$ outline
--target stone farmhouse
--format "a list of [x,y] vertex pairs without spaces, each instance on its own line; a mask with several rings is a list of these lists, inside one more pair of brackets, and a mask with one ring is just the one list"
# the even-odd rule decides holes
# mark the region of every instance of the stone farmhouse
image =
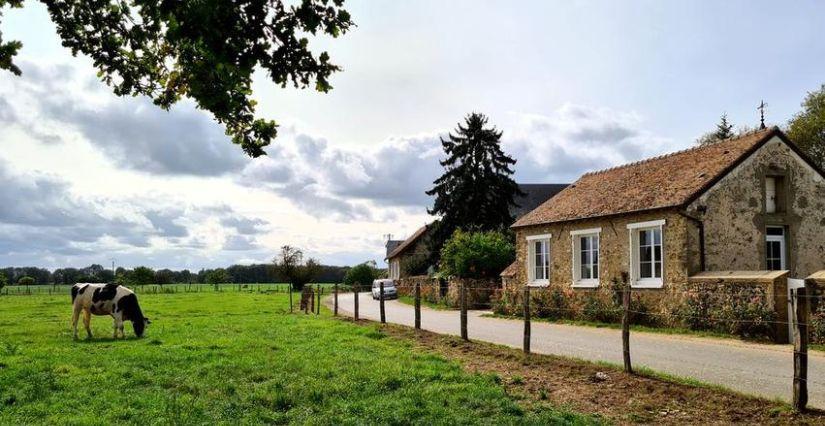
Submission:
[[[705,271],[788,271],[787,276],[803,278],[825,268],[825,173],[812,162],[777,128],[768,128],[723,141],[584,175],[573,184],[514,223],[517,246],[516,261],[502,274],[506,287],[556,287],[573,299],[577,292],[603,291],[626,276],[632,289],[655,292],[670,288],[685,288],[688,282],[712,274]],[[783,305],[787,284],[775,284],[768,292],[780,319],[786,311]],[[674,310],[675,306],[657,306],[654,310]]]

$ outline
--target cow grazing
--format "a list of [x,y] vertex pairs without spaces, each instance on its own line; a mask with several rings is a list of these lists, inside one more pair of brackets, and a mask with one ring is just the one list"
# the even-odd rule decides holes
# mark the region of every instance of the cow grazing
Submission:
[[136,336],[140,337],[144,334],[145,326],[151,322],[144,316],[141,310],[136,296],[132,290],[116,284],[77,283],[72,287],[71,292],[73,306],[72,325],[74,338],[77,339],[77,325],[80,314],[83,313],[83,319],[88,338],[92,337],[90,326],[91,315],[111,315],[114,320],[114,338],[118,338],[118,330],[123,338],[125,338],[123,321],[131,321]]

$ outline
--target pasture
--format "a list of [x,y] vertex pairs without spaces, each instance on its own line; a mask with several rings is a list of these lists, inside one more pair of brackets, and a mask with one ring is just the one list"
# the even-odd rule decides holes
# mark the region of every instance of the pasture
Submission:
[[248,287],[245,291],[159,293],[138,292],[142,309],[152,321],[144,338],[135,340],[130,324],[126,325],[127,340],[113,340],[111,317],[92,318],[93,339],[73,341],[69,327],[71,307],[69,293],[0,296],[0,424],[257,424],[261,423],[338,424],[494,424],[602,423],[599,418],[581,415],[546,404],[524,406],[508,393],[496,375],[468,373],[458,364],[432,352],[415,349],[413,340],[389,336],[376,327],[332,318],[325,309],[320,316],[289,313],[286,293],[260,292]]

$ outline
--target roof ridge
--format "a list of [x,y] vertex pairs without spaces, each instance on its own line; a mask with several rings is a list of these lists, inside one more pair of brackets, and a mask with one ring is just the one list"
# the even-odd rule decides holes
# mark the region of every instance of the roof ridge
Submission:
[[713,144],[696,146],[639,160],[633,162],[622,164],[599,170],[592,171],[584,173],[581,178],[613,171],[625,168],[639,165],[685,153],[716,146],[721,143],[728,143],[763,132],[767,133],[779,130],[776,125],[762,129],[756,129],[742,133],[730,138],[725,139]]

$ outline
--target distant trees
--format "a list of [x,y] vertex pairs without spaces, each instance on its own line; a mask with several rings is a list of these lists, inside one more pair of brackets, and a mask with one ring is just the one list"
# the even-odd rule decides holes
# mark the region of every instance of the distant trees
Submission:
[[304,261],[303,251],[288,245],[281,247],[281,253],[273,259],[274,268],[277,274],[288,282],[292,284],[294,290],[301,291],[305,284],[311,283],[319,273],[321,269],[321,265],[315,260],[311,258]]
[[18,281],[18,285],[25,286],[35,285],[37,281],[33,278],[29,276],[22,276]]
[[[9,267],[0,269],[0,276],[5,277],[7,284],[17,283],[22,276],[29,276],[35,279],[36,285],[72,285],[78,282],[91,282],[100,283],[115,282],[125,286],[148,284],[201,283],[207,283],[209,274],[216,269],[204,269],[194,273],[187,269],[182,270],[162,269],[155,271],[147,267],[137,268],[137,279],[134,270],[122,267],[118,267],[114,275],[110,269],[96,264],[81,268],[59,268],[51,272],[46,268],[26,267]],[[253,264],[251,265],[233,265],[224,269],[229,278],[226,282],[239,283],[262,283],[287,282],[286,278],[277,274],[272,264]],[[318,272],[314,279],[316,282],[337,283],[342,282],[349,266],[318,265]]]
[[716,125],[716,129],[701,136],[696,140],[696,144],[702,146],[712,144],[735,136],[736,135],[733,130],[733,124],[728,121],[727,114],[723,113],[720,118],[720,122]]
[[227,283],[232,283],[231,278],[225,269],[219,268],[211,271],[207,274],[206,281],[209,284],[215,285]]
[[144,266],[140,266],[135,268],[131,271],[127,273],[126,277],[126,281],[130,284],[135,285],[140,285],[155,284],[155,275],[154,271],[150,268]]
[[523,194],[512,177],[516,161],[502,151],[500,140],[502,133],[494,127],[487,127],[488,119],[484,114],[472,113],[465,117],[464,123],[459,123],[454,133],[450,133],[447,139],[441,139],[441,143],[447,158],[439,163],[445,168],[445,173],[434,182],[434,187],[425,193],[435,197],[433,207],[428,209],[429,213],[440,217],[430,235],[428,246],[433,261],[437,258],[445,241],[458,229],[483,231],[506,230],[512,223],[514,219],[511,213],[511,207],[516,205],[515,197]]
[[457,230],[444,246],[441,252],[440,265],[440,273],[445,276],[454,276],[464,278],[484,278],[497,277],[514,259],[515,249],[508,236],[501,232],[496,231],[482,232],[465,232],[461,230]]
[[5,274],[0,274],[0,290],[1,290],[7,285],[8,281]]
[[787,134],[791,140],[815,162],[821,168],[825,167],[825,84],[818,90],[808,93],[801,105],[803,109],[792,118],[788,124]]
[[359,287],[363,289],[371,288],[372,282],[377,278],[378,273],[374,267],[367,263],[363,263],[350,268],[349,270],[344,278],[344,284],[354,287]]

